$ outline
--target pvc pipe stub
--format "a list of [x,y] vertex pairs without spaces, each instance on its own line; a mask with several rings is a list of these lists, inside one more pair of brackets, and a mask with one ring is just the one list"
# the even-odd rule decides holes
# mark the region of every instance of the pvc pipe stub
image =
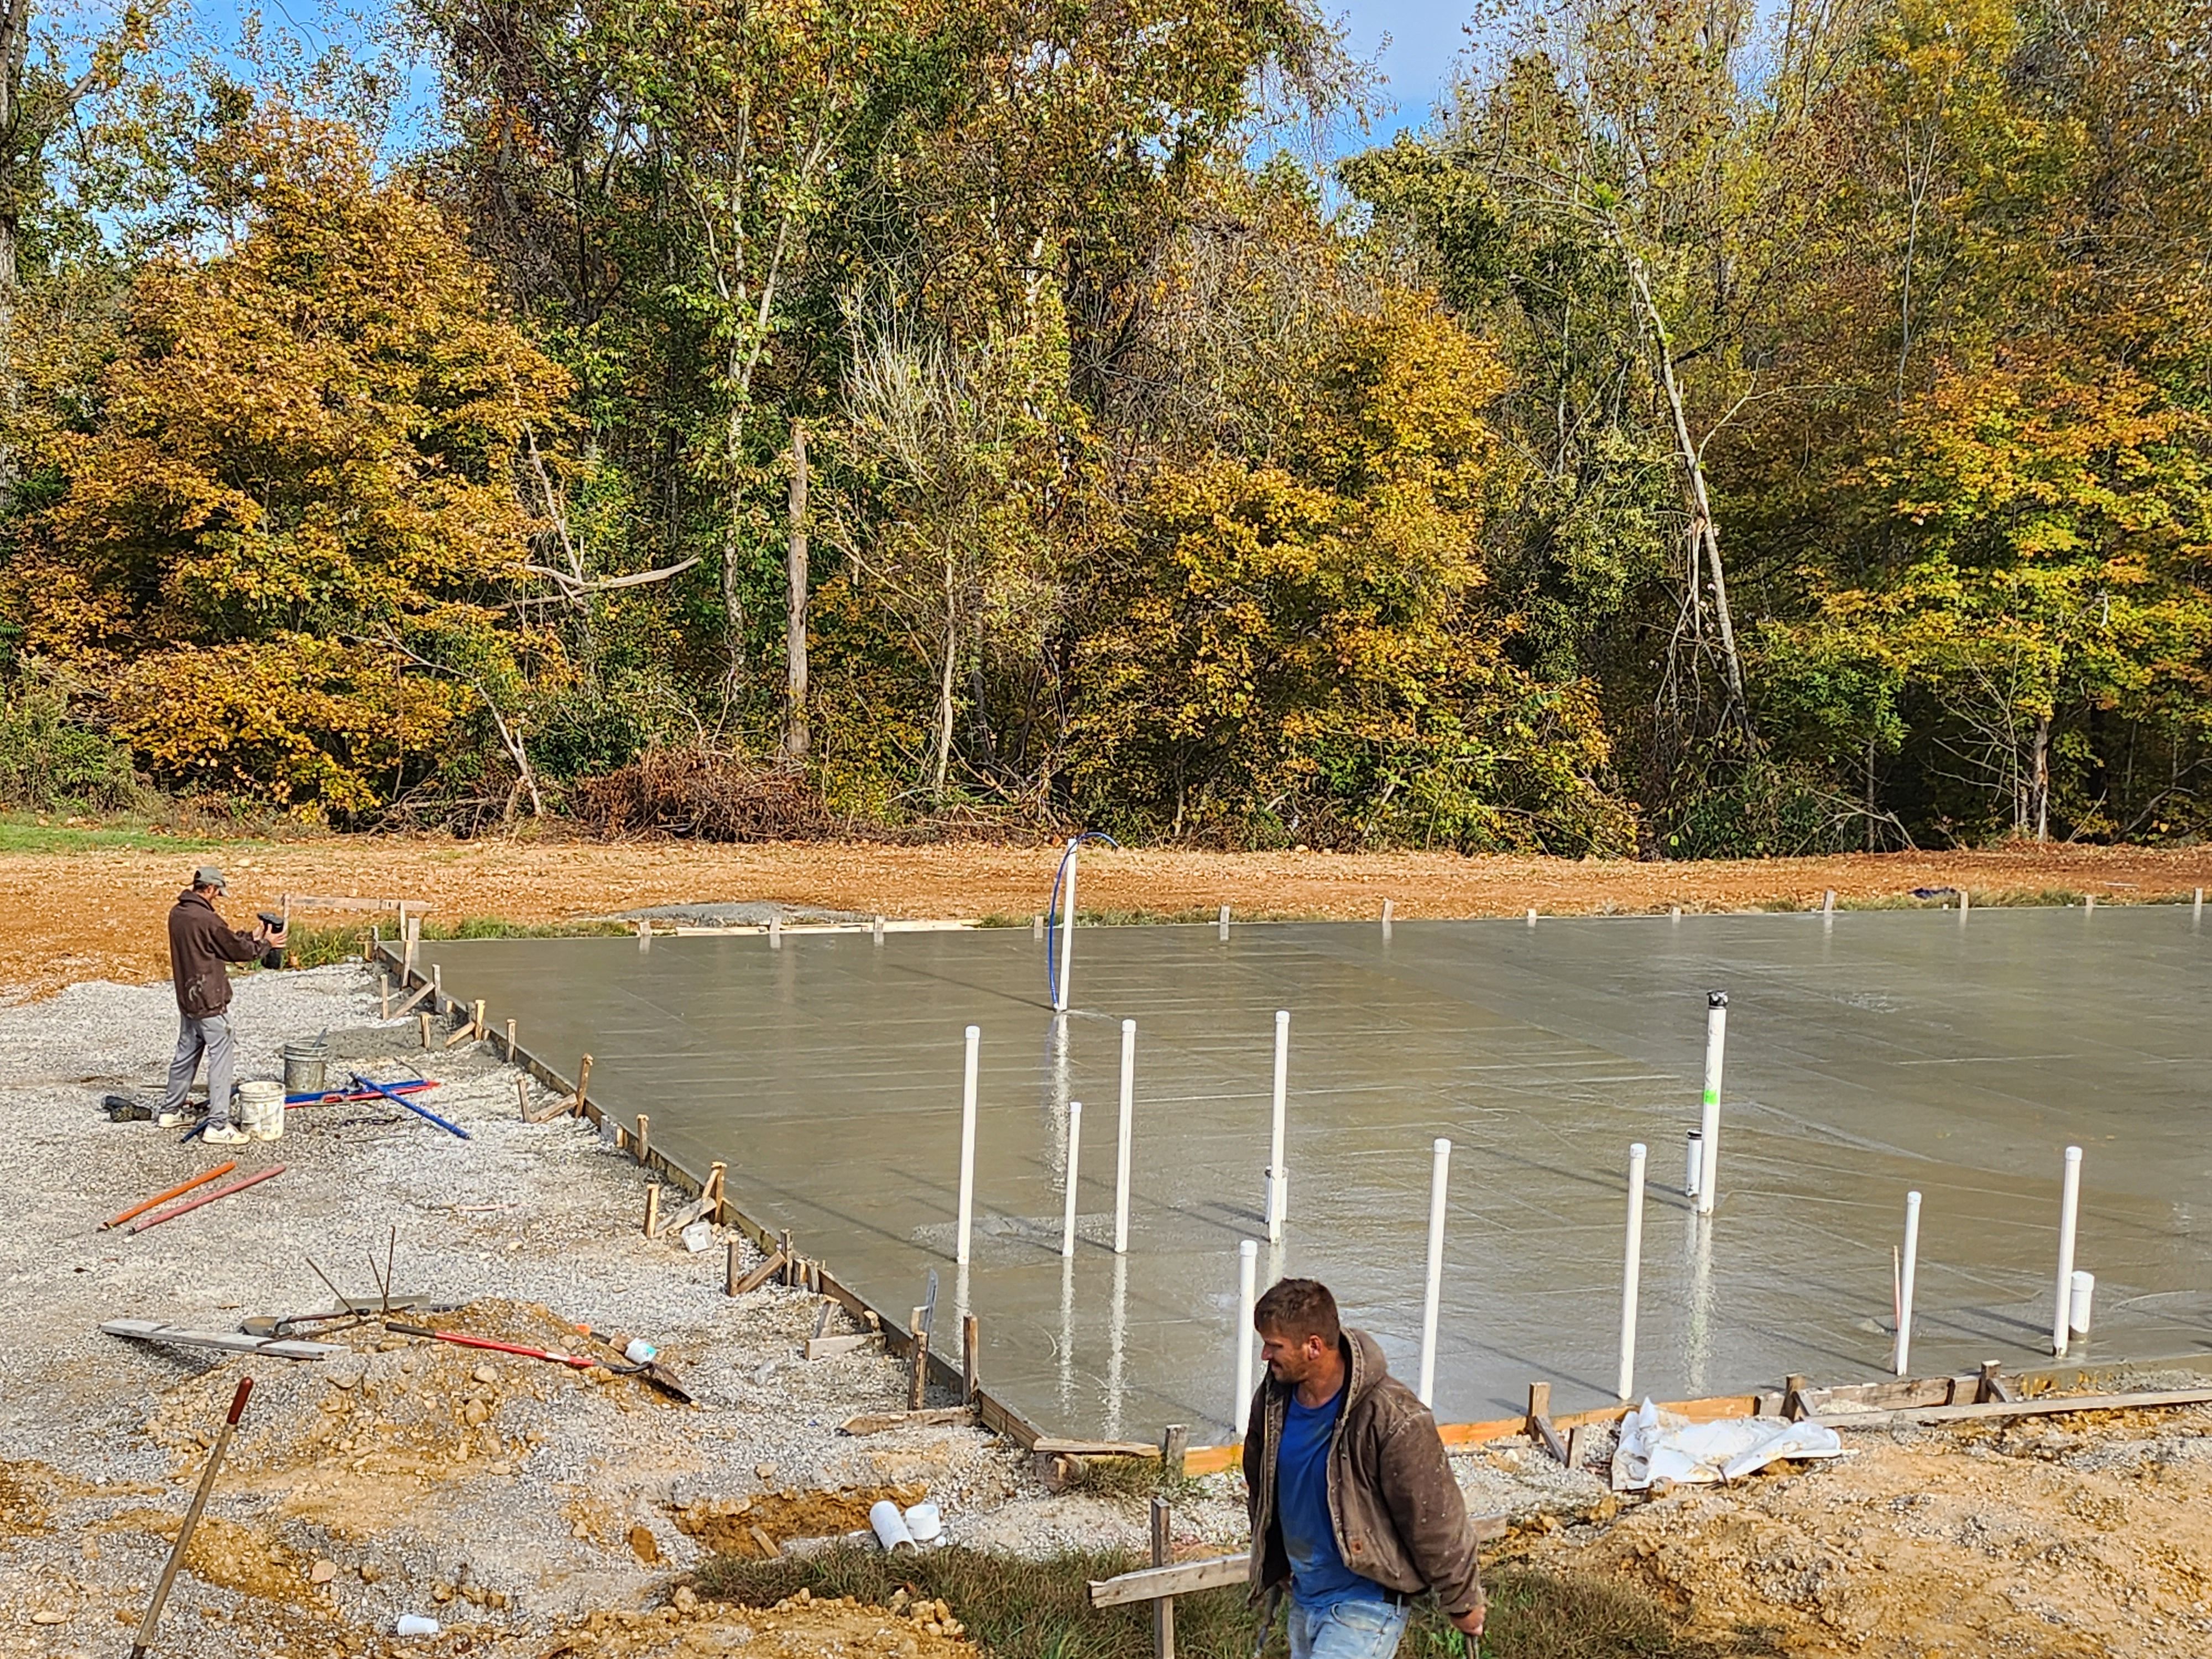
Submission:
[[2069,1334],[2075,1337],[2087,1337],[2091,1328],[2095,1280],[2094,1273],[2085,1270],[2076,1270],[2070,1274],[2068,1322]]

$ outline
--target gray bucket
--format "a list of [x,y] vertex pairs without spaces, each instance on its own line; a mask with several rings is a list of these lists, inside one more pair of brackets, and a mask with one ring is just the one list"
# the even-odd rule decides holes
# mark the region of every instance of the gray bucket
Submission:
[[326,1090],[326,1069],[331,1050],[326,1041],[320,1039],[287,1042],[282,1048],[286,1095],[320,1093]]

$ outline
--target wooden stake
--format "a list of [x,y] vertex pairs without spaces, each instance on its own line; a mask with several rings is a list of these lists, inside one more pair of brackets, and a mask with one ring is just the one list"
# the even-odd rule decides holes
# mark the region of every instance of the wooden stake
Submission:
[[515,1079],[520,1114],[522,1120],[526,1123],[530,1117],[526,1078],[518,1075]]
[[912,1334],[910,1374],[908,1386],[908,1409],[920,1410],[923,1407],[927,1382],[929,1342],[923,1323],[926,1310],[917,1305],[912,1311],[909,1328]]
[[1171,1481],[1185,1479],[1188,1433],[1187,1425],[1170,1425],[1164,1431],[1162,1443],[1162,1466],[1164,1476]]
[[[1152,1564],[1155,1568],[1169,1566],[1172,1559],[1171,1506],[1166,1498],[1155,1496],[1152,1500],[1150,1517],[1150,1544]],[[1175,1659],[1175,1615],[1174,1597],[1163,1595],[1155,1600],[1153,1622],[1156,1659]]]
[[980,1341],[978,1316],[971,1311],[963,1316],[963,1401],[972,1405],[979,1390]]
[[474,1001],[471,1024],[476,1037],[480,1041],[489,1034],[485,1023],[486,1003],[483,999]]
[[432,1047],[432,1020],[430,1012],[424,1010],[418,1012],[418,1032],[420,1047],[426,1051]]
[[[770,1255],[750,1273],[737,1280],[730,1291],[730,1295],[738,1296],[747,1294],[769,1282],[775,1275],[787,1268],[789,1260],[781,1250]],[[737,1241],[732,1240],[732,1260],[737,1246]]]
[[580,1115],[584,1113],[588,1082],[593,1061],[592,1054],[586,1053],[580,1056],[575,1093],[571,1109]]
[[784,1275],[784,1283],[787,1287],[793,1283],[793,1266],[795,1261],[793,1232],[788,1228],[781,1232],[779,1255]]
[[516,1059],[517,1050],[517,1021],[510,1018],[505,1023],[506,1043],[506,1057],[507,1063],[513,1064]]
[[649,1239],[654,1237],[658,1232],[659,1201],[661,1191],[660,1183],[655,1182],[648,1184],[646,1192],[646,1202],[643,1230],[645,1237]]
[[380,1018],[388,1021],[391,1018],[391,975],[387,973],[380,973]]
[[740,1274],[738,1266],[740,1256],[740,1240],[733,1237],[727,1241],[726,1270],[726,1294],[733,1297],[739,1294]]
[[726,1164],[720,1161],[712,1163],[706,1190],[702,1195],[708,1218],[720,1224]]
[[647,1162],[649,1147],[649,1115],[640,1112],[636,1118],[636,1137],[634,1154],[641,1165]]

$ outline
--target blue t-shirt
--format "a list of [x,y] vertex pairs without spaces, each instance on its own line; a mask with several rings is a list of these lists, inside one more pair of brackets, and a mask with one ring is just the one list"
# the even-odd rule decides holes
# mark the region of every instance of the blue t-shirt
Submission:
[[1328,1503],[1328,1464],[1332,1439],[1346,1390],[1341,1387],[1332,1399],[1318,1407],[1306,1407],[1292,1391],[1276,1462],[1277,1505],[1284,1540],[1292,1569],[1292,1599],[1304,1608],[1323,1608],[1352,1600],[1387,1600],[1380,1585],[1352,1571],[1346,1565],[1334,1538]]

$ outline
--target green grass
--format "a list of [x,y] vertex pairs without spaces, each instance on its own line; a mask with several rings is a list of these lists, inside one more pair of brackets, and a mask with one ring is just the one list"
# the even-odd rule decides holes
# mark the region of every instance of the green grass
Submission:
[[[819,1597],[848,1596],[880,1606],[901,1586],[916,1596],[944,1599],[991,1659],[1147,1659],[1154,1649],[1149,1604],[1094,1610],[1088,1606],[1086,1583],[1146,1565],[1124,1551],[1072,1553],[1033,1561],[952,1547],[924,1553],[889,1556],[875,1548],[839,1546],[813,1556],[765,1561],[721,1556],[708,1560],[690,1580],[699,1595],[750,1606],[769,1606],[804,1588]],[[1720,1653],[1759,1654],[1771,1651],[1764,1644],[1720,1650],[1687,1640],[1662,1604],[1640,1589],[1610,1579],[1505,1567],[1487,1577],[1491,1610],[1480,1659],[1717,1659]],[[1255,1623],[1239,1587],[1178,1598],[1176,1607],[1177,1649],[1194,1659],[1250,1659]],[[1431,1604],[1419,1605],[1400,1652],[1412,1659],[1471,1659],[1468,1644]],[[1267,1650],[1279,1656],[1286,1644],[1279,1616]]]
[[52,814],[0,812],[0,854],[70,854],[106,848],[189,854],[240,845],[200,836],[173,834],[139,819],[85,820],[76,825],[62,823]]

